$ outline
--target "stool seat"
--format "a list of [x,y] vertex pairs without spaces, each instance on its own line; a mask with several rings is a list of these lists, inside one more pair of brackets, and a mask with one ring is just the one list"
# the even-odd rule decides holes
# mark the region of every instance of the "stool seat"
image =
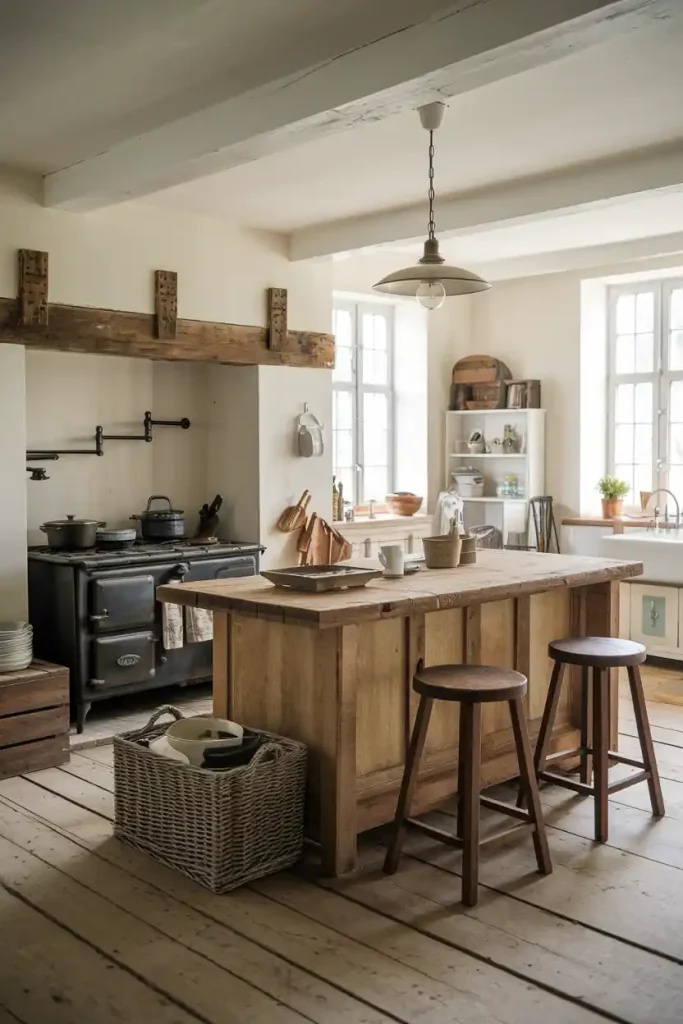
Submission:
[[514,670],[492,666],[456,665],[443,665],[419,669],[413,679],[413,689],[423,696],[438,700],[481,703],[513,700],[524,695],[527,687],[526,677]]
[[606,668],[628,667],[642,664],[646,659],[646,649],[644,645],[633,641],[609,637],[579,637],[563,639],[551,642],[548,647],[549,657],[557,662],[587,667]]

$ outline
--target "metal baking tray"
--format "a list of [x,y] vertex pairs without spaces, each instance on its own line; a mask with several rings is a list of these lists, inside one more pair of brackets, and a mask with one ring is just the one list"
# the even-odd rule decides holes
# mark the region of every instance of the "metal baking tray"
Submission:
[[333,564],[327,565],[301,566],[276,570],[261,571],[261,576],[278,586],[301,591],[318,593],[364,586],[372,580],[383,576],[382,570],[366,569]]

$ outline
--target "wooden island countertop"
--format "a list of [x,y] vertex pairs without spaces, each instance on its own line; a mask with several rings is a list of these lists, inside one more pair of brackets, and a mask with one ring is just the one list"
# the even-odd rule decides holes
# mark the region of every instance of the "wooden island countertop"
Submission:
[[[588,586],[639,575],[643,570],[642,564],[591,557],[494,550],[479,550],[476,564],[452,569],[426,570],[398,579],[376,579],[364,587],[318,594],[297,592],[278,587],[261,577],[168,584],[158,588],[157,595],[161,601],[197,606],[215,611],[242,613],[320,628],[390,617],[435,611],[570,587]],[[354,559],[350,564],[376,568],[379,564],[373,560]]]
[[[488,664],[517,669],[529,678],[526,709],[532,742],[538,733],[549,682],[548,642],[568,635],[618,635],[619,581],[642,574],[641,563],[580,556],[482,550],[475,565],[448,570],[426,570],[397,580],[377,579],[364,588],[319,594],[298,593],[278,588],[261,577],[163,585],[156,592],[162,601],[207,608],[214,612],[214,711],[219,716],[301,740],[309,747],[307,831],[321,843],[324,868],[336,876],[355,867],[357,833],[392,820],[417,701],[410,682],[419,664]],[[458,705],[435,706],[422,761],[413,811],[418,814],[441,803],[457,791]],[[491,704],[483,708],[482,779],[484,787],[512,778],[517,770],[507,705]],[[579,745],[578,681],[571,673],[557,712],[552,750],[570,749]],[[616,746],[616,699],[612,701],[613,742]]]

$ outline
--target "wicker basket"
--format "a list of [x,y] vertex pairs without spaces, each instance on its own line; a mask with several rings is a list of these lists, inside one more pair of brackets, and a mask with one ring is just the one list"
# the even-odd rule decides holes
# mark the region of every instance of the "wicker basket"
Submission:
[[248,765],[225,771],[209,771],[165,757],[147,749],[149,741],[165,734],[168,724],[157,725],[158,718],[169,712],[177,721],[183,717],[177,709],[167,705],[157,710],[145,728],[114,737],[115,801],[115,836],[218,893],[229,891],[247,882],[293,865],[301,856],[307,752],[303,744],[261,731],[268,740],[260,747]]

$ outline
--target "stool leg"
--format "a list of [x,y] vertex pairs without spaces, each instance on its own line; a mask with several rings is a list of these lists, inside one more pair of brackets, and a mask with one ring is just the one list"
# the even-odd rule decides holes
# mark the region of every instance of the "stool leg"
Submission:
[[[536,747],[534,758],[534,768],[536,777],[544,769],[559,701],[565,664],[555,660],[553,667]],[[526,794],[523,784],[519,790],[517,801],[517,807],[523,807]]]
[[412,733],[400,790],[393,827],[393,836],[387,851],[384,863],[384,873],[393,874],[397,869],[405,837],[406,829],[404,820],[409,814],[415,787],[433,704],[432,698],[421,696]]
[[661,786],[642,684],[639,666],[630,666],[627,670],[631,695],[635,714],[637,730],[645,769],[650,773],[648,784],[653,816],[661,817],[665,816],[665,809]]
[[538,868],[541,873],[549,875],[552,871],[552,865],[534,767],[524,713],[524,706],[521,697],[508,701],[516,747],[522,791],[525,795],[530,819],[534,824],[533,840]]
[[467,776],[467,760],[470,755],[468,751],[468,731],[470,727],[470,721],[466,713],[463,713],[463,705],[459,710],[459,735],[458,758],[458,781],[457,804],[456,837],[463,840],[464,834],[464,807],[463,796],[465,783]]
[[608,838],[608,761],[610,718],[610,697],[609,674],[594,666],[592,682],[593,728],[594,795],[595,840],[604,843]]
[[461,732],[461,741],[465,747],[462,757],[463,778],[460,784],[461,794],[460,830],[462,831],[463,851],[462,882],[462,903],[470,907],[476,905],[478,898],[479,844],[479,800],[481,785],[481,745],[482,707],[480,703],[463,702],[460,707],[460,714],[464,720]]
[[580,781],[587,785],[591,785],[593,770],[592,756],[585,751],[592,746],[592,711],[591,707],[589,675],[588,668],[584,666],[581,669],[581,745],[582,751],[580,761]]

